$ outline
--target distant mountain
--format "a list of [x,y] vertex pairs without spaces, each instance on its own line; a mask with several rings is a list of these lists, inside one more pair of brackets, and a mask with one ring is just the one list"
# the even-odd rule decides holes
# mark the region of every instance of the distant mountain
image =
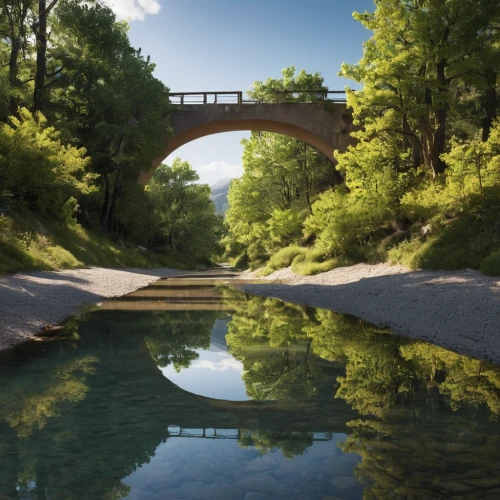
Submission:
[[211,186],[211,195],[210,197],[214,204],[216,208],[216,213],[220,214],[224,214],[228,210],[229,206],[228,201],[228,195],[230,184],[233,179],[231,178],[226,178],[218,181]]

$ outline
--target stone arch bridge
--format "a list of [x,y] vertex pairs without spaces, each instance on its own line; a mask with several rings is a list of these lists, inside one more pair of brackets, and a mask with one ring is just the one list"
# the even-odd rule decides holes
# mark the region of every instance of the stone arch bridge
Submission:
[[173,104],[178,105],[170,117],[174,136],[166,139],[164,151],[160,157],[156,158],[150,171],[141,173],[139,183],[147,183],[156,169],[168,155],[187,143],[203,137],[219,133],[235,131],[256,131],[271,132],[286,135],[305,142],[316,148],[335,165],[334,150],[345,151],[352,142],[351,133],[353,129],[351,113],[347,109],[344,99],[328,98],[330,94],[340,95],[343,91],[332,91],[322,94],[323,100],[312,102],[284,102],[266,103],[243,100],[243,92],[228,92],[176,93],[170,94]]

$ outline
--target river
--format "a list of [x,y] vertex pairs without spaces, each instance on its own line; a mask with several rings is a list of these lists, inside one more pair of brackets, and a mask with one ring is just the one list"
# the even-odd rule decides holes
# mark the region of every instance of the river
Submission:
[[453,498],[500,498],[500,368],[423,342],[408,339],[350,316],[245,294],[231,286],[239,281],[225,272],[159,280],[143,289],[92,308],[67,321],[59,337],[26,345],[16,354],[3,355],[0,365],[0,457],[0,498],[69,500],[268,499]]

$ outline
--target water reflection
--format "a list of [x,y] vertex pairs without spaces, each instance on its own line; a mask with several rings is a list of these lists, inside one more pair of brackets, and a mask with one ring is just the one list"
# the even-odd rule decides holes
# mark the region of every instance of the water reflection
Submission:
[[[345,315],[291,305],[271,299],[255,297],[201,279],[161,281],[131,295],[105,303],[102,307],[68,323],[64,339],[37,345],[21,356],[5,358],[0,365],[1,404],[0,411],[0,494],[13,499],[92,499],[245,498],[248,493],[273,498],[431,498],[459,496],[467,498],[495,498],[500,495],[500,424],[500,368],[428,344],[393,336],[390,332]],[[234,397],[231,387],[198,375],[188,381],[181,377],[206,370],[243,379],[246,397]],[[233,369],[242,366],[243,376]]]

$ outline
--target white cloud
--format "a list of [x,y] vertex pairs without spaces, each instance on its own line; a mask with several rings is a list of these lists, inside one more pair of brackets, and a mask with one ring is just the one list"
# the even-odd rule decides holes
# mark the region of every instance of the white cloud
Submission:
[[149,14],[155,15],[159,13],[161,8],[158,0],[103,0],[105,4],[106,4],[113,9],[119,19],[136,20],[144,20],[145,16]]
[[217,362],[206,360],[199,360],[195,361],[191,364],[191,368],[196,369],[208,369],[212,371],[225,371],[229,369],[232,369],[240,373],[244,372],[242,363],[231,357],[229,357]]
[[225,161],[213,161],[207,164],[196,165],[195,169],[198,173],[200,177],[200,182],[212,185],[218,180],[228,178],[237,178],[241,176],[243,172],[242,166],[240,165],[231,164]]

